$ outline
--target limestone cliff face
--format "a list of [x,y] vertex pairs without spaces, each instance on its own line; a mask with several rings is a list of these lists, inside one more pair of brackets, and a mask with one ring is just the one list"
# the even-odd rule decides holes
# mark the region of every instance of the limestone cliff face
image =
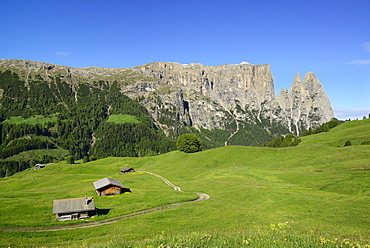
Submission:
[[318,80],[312,72],[307,73],[302,83],[298,73],[290,90],[282,90],[279,96],[275,95],[273,79],[269,65],[253,65],[244,63],[236,65],[206,66],[199,64],[186,65],[175,63],[157,62],[134,68],[149,78],[156,78],[160,80],[150,83],[139,82],[124,88],[123,92],[134,97],[141,95],[156,95],[162,103],[159,107],[151,101],[143,102],[152,112],[154,116],[158,116],[163,108],[175,109],[176,119],[197,128],[214,129],[223,129],[235,122],[238,129],[238,122],[256,123],[265,120],[282,124],[291,131],[299,135],[301,131],[310,128],[314,128],[334,117],[329,99]]
[[[200,128],[213,129],[224,129],[227,124],[235,119],[247,119],[250,117],[244,113],[244,109],[255,110],[260,113],[262,109],[261,103],[267,101],[265,108],[267,108],[273,100],[276,104],[273,81],[269,65],[256,66],[247,64],[235,65],[207,66],[196,64],[184,65],[176,63],[167,63],[161,62],[146,65],[134,68],[146,76],[152,78],[158,78],[160,81],[149,83],[137,82],[136,84],[128,86],[123,89],[124,93],[135,97],[141,94],[148,95],[158,93],[158,97],[169,106],[175,106],[177,119],[182,121],[188,125]],[[151,107],[156,108],[153,102],[147,102]],[[239,113],[236,106],[240,106],[243,111]],[[168,89],[167,93],[163,89]]]
[[[201,64],[192,64],[186,65],[177,63],[163,62],[152,63],[129,69],[87,68],[73,68],[37,62],[18,60],[0,60],[0,68],[15,71],[25,79],[26,85],[28,80],[36,75],[47,83],[52,83],[57,74],[64,81],[70,84],[72,92],[83,83],[91,88],[101,87],[101,80],[108,84],[114,81],[119,82],[122,93],[136,99],[147,108],[159,127],[169,134],[175,129],[184,125],[202,129],[214,130],[216,129],[229,130],[229,139],[248,124],[259,125],[272,134],[282,134],[273,130],[273,125],[278,124],[284,126],[290,131],[298,135],[305,129],[314,128],[334,117],[329,99],[319,81],[312,72],[307,73],[302,83],[299,73],[296,75],[290,90],[281,90],[280,95],[276,95],[270,65],[254,65],[243,63],[235,65],[205,66]],[[246,128],[243,132],[249,132]]]

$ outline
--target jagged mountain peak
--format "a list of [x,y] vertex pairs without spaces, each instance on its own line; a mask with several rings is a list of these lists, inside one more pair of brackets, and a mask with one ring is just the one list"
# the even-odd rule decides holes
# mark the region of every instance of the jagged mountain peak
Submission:
[[315,74],[313,72],[309,72],[305,74],[304,79],[302,83],[303,87],[307,88],[305,89],[310,89],[311,91],[317,89],[322,88],[322,86],[320,82],[317,78]]

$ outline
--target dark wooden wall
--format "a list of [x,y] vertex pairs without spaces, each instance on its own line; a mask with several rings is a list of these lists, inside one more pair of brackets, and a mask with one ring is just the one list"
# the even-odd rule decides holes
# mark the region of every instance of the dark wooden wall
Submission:
[[117,195],[118,195],[122,193],[122,191],[120,187],[113,186],[108,188],[107,188],[100,191],[98,193],[99,196]]

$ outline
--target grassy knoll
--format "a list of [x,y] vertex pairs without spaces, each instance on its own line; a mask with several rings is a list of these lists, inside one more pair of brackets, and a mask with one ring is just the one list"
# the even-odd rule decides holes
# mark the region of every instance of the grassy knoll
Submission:
[[[60,163],[36,171],[28,170],[17,174],[7,179],[0,179],[0,194],[1,226],[43,226],[60,225],[51,213],[53,199],[94,195],[93,181],[108,175],[119,180],[133,192],[111,197],[94,197],[98,208],[110,209],[109,213],[89,220],[101,219],[182,200],[194,198],[194,193],[175,192],[156,177],[140,173],[118,174],[121,167],[132,167],[138,170],[146,170],[163,176],[186,191],[208,193],[211,198],[206,201],[186,204],[179,207],[132,218],[104,226],[64,231],[32,233],[0,231],[1,239],[0,246],[27,246],[32,242],[35,246],[154,247],[242,247],[248,245],[255,247],[356,247],[370,247],[370,214],[369,210],[370,196],[370,145],[358,145],[365,140],[370,140],[370,119],[345,123],[325,133],[304,137],[299,146],[290,148],[241,147],[235,146],[218,148],[192,154],[188,154],[177,151],[158,156],[141,158],[110,158],[72,166]],[[346,139],[352,140],[352,146],[342,147]]]

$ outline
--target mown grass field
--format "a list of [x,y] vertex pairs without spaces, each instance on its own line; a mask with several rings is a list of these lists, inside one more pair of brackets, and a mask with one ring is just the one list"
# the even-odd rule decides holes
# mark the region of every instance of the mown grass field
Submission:
[[[13,227],[50,226],[70,224],[77,221],[59,223],[51,213],[53,200],[73,197],[94,196],[96,208],[109,209],[108,214],[89,219],[91,221],[107,218],[171,203],[196,198],[195,194],[175,191],[158,178],[142,173],[119,174],[122,167],[132,167],[138,170],[146,170],[163,176],[186,192],[206,192],[211,198],[206,201],[186,204],[178,207],[148,214],[97,227],[51,232],[20,232],[0,230],[0,246],[35,246],[54,247],[58,246],[81,247],[189,247],[341,247],[370,247],[370,199],[370,145],[359,145],[370,138],[370,119],[366,120],[347,122],[325,133],[304,137],[300,145],[292,148],[224,147],[193,154],[187,154],[177,151],[153,157],[135,158],[108,158],[84,164],[69,165],[62,163],[48,166],[40,170],[28,170],[0,180],[0,226]],[[105,197],[96,196],[92,182],[106,176],[120,180],[132,192],[117,196]],[[342,146],[350,138],[352,146]]]

